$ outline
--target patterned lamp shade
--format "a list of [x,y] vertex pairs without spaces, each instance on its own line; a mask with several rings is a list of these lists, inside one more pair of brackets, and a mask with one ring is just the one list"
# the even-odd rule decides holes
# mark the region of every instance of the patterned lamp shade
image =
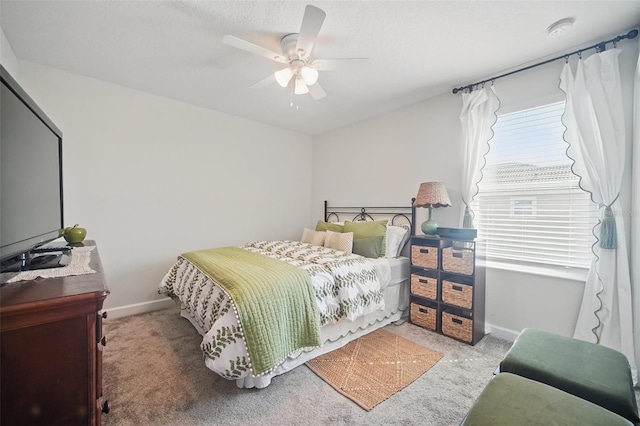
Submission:
[[418,193],[414,202],[414,207],[425,207],[429,209],[429,215],[427,220],[422,224],[421,229],[425,235],[435,235],[437,232],[438,225],[433,216],[433,208],[446,207],[452,206],[445,185],[441,182],[428,182],[421,184]]
[[415,207],[433,207],[437,208],[442,207],[448,207],[452,205],[445,186],[443,182],[427,182],[421,184],[417,195],[414,204]]

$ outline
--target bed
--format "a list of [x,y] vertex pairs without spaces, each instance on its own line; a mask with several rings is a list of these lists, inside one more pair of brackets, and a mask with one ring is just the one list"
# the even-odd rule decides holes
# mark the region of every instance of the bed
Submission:
[[[180,255],[159,285],[159,291],[179,301],[182,314],[204,338],[201,344],[206,367],[227,379],[234,380],[239,388],[264,388],[271,383],[272,378],[287,372],[313,358],[336,349],[359,337],[391,323],[404,320],[408,316],[410,264],[406,242],[413,233],[414,207],[331,207],[324,201],[324,220],[319,220],[315,230],[305,229],[301,241],[253,241],[243,246],[196,251]],[[351,247],[362,254],[350,253],[320,244],[313,239],[322,236],[343,239],[349,237],[349,232],[318,231],[324,226],[354,230],[374,227],[385,223],[385,237],[382,244],[387,250],[383,254],[363,252],[363,243],[378,243],[372,238],[354,238]],[[243,293],[248,285],[252,285],[250,295]],[[279,289],[274,294],[270,283],[275,283]]]

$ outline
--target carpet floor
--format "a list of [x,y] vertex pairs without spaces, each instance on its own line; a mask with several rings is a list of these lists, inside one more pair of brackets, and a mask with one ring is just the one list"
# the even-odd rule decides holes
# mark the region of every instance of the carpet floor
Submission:
[[445,355],[432,368],[408,386],[387,399],[368,412],[336,391],[304,365],[274,379],[269,387],[262,389],[238,389],[233,381],[227,381],[205,367],[199,344],[202,338],[187,320],[179,316],[178,308],[173,308],[104,322],[104,331],[109,340],[103,352],[103,394],[111,403],[111,413],[102,416],[104,426],[145,425],[379,425],[414,425],[453,426],[459,423],[489,380],[498,364],[510,346],[510,342],[487,336],[473,347],[407,323],[388,326],[384,329]]

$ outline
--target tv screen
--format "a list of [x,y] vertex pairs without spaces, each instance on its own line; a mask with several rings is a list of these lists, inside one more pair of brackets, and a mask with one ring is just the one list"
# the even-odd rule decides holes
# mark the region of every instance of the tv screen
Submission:
[[0,260],[5,267],[14,258],[22,257],[38,246],[57,238],[59,230],[63,227],[62,171],[62,133],[8,73],[4,68],[0,67],[2,83],[0,97]]

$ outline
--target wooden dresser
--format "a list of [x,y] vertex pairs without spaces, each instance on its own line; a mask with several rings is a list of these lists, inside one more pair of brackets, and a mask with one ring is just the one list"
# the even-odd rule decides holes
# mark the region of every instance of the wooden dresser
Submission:
[[[67,277],[42,279],[5,284],[0,289],[0,424],[6,425],[100,425],[102,412],[109,412],[109,404],[102,395],[102,348],[106,343],[106,337],[102,335],[103,303],[109,292],[106,285],[97,247],[92,250],[90,266],[97,273]],[[84,241],[84,246],[95,246],[94,241]]]

